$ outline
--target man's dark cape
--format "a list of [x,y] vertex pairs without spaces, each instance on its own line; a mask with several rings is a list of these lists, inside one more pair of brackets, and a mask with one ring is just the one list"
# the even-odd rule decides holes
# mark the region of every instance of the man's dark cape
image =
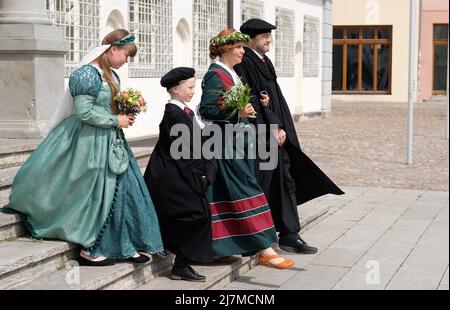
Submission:
[[[267,56],[264,56],[265,62],[261,60],[257,54],[249,48],[245,47],[245,54],[242,63],[234,68],[244,82],[250,86],[253,94],[252,104],[257,112],[257,124],[277,124],[279,128],[284,129],[287,135],[285,147],[290,159],[290,172],[292,177],[295,181],[295,193],[297,205],[326,194],[333,194],[340,195],[345,193],[332,182],[308,156],[302,152],[293,121],[292,116],[287,103],[277,82],[277,76],[273,64]],[[259,102],[260,92],[266,90],[270,98],[269,108],[264,109]],[[257,175],[265,172],[257,169]]]

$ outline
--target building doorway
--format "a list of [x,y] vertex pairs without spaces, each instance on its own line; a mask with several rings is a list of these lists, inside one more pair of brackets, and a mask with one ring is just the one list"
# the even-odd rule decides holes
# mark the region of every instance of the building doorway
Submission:
[[433,27],[433,95],[445,95],[447,88],[447,79],[448,37],[448,24],[434,24]]

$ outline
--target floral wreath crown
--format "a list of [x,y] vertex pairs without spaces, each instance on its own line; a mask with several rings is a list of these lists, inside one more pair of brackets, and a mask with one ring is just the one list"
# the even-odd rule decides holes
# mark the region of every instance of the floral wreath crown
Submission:
[[222,46],[228,44],[233,44],[238,42],[242,42],[247,43],[250,41],[250,36],[236,31],[236,32],[233,33],[228,35],[220,36],[215,36],[210,40],[210,44],[213,46],[217,47]]
[[120,40],[112,42],[111,45],[113,46],[117,46],[121,47],[125,45],[133,43],[135,40],[135,36],[133,34],[129,34]]

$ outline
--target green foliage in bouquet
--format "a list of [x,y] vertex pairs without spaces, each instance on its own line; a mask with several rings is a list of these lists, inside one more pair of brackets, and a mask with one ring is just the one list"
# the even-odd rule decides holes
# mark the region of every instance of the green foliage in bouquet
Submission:
[[[228,113],[229,118],[233,117],[238,111],[244,109],[250,101],[253,96],[250,95],[250,87],[246,84],[241,83],[231,87],[227,90],[223,92],[222,97],[220,101],[220,109]],[[253,112],[252,116],[256,116],[256,112]]]

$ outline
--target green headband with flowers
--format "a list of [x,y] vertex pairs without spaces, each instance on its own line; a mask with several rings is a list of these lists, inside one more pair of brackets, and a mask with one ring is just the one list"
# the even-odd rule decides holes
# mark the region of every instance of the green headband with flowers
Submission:
[[121,47],[125,45],[133,43],[135,40],[135,36],[132,34],[130,34],[118,41],[115,41],[110,44],[113,46],[117,46]]
[[220,36],[215,36],[210,40],[210,44],[216,47],[217,47],[229,44],[234,44],[238,42],[248,43],[250,40],[250,36],[236,31],[236,32],[233,33],[228,35]]

